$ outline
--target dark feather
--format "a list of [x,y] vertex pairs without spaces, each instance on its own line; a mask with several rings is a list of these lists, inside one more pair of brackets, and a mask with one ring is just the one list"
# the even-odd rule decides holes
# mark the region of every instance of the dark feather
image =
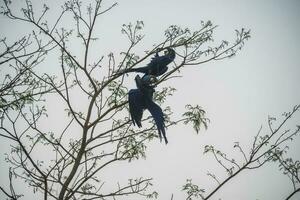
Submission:
[[134,126],[135,124],[139,127],[142,127],[141,122],[142,117],[143,113],[144,105],[143,106],[143,101],[141,92],[137,89],[131,89],[128,94],[129,96],[129,110]]
[[175,52],[173,49],[169,48],[168,50],[168,54],[161,56],[158,55],[158,52],[154,58],[152,58],[151,62],[144,67],[128,69],[123,71],[122,73],[136,72],[143,73],[146,75],[160,76],[161,75],[165,73],[168,69],[167,65],[171,63],[175,58]]
[[160,140],[162,140],[162,135],[164,138],[164,140],[167,145],[168,141],[166,136],[164,120],[163,113],[162,109],[156,104],[152,101],[150,101],[146,106],[149,111],[153,117],[154,120],[158,130],[158,135],[159,133]]

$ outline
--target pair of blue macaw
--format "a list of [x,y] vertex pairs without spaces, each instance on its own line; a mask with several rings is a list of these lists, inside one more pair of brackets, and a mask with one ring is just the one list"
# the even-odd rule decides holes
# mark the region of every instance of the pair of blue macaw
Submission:
[[165,127],[163,113],[162,109],[153,101],[154,85],[157,80],[157,77],[165,73],[168,69],[167,65],[171,63],[175,58],[175,52],[172,48],[168,48],[166,53],[162,56],[158,56],[158,51],[155,56],[148,65],[144,67],[129,69],[124,71],[124,73],[133,72],[137,72],[145,74],[141,78],[138,74],[135,78],[137,89],[131,89],[128,94],[129,96],[129,110],[133,124],[139,127],[143,126],[141,123],[143,112],[145,109],[149,110],[154,120],[157,127],[160,140],[162,140],[162,135],[166,144],[169,143],[166,136]]

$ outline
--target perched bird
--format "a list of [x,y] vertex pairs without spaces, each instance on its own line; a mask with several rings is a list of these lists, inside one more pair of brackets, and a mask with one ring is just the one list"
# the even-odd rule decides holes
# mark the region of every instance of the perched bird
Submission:
[[169,48],[163,53],[165,53],[163,56],[159,56],[157,51],[154,58],[152,58],[151,62],[144,67],[137,68],[127,69],[122,72],[123,73],[135,72],[144,73],[145,77],[147,75],[157,76],[156,77],[161,75],[165,73],[168,69],[167,65],[171,63],[175,58],[176,55],[174,50],[170,48]]
[[162,135],[164,138],[164,140],[167,145],[168,141],[166,137],[166,136],[164,120],[163,113],[162,109],[155,103],[153,101],[154,86],[153,85],[157,80],[154,75],[146,75],[141,78],[138,74],[135,79],[136,83],[138,89],[131,89],[128,94],[129,96],[129,110],[133,124],[138,126],[138,128],[142,126],[141,122],[144,109],[148,109],[152,116],[154,120],[157,127],[160,140],[162,140]]

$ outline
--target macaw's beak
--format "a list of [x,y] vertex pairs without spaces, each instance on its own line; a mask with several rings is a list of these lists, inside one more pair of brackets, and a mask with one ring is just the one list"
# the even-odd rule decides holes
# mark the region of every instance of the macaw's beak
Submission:
[[149,80],[150,86],[152,86],[157,82],[157,78],[155,76],[151,76]]
[[146,84],[150,86],[152,86],[157,82],[157,78],[155,76],[151,75],[146,75],[148,76],[144,76],[142,81]]
[[157,82],[157,78],[155,76],[151,76],[150,78],[150,82],[153,83]]

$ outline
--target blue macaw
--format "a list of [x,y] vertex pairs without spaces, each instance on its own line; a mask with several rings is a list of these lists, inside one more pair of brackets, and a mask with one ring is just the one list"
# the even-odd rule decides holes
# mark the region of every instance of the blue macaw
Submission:
[[133,72],[137,72],[144,73],[145,77],[147,75],[157,76],[156,77],[161,75],[165,73],[168,69],[167,65],[171,63],[175,58],[176,55],[174,50],[170,48],[167,48],[167,50],[163,56],[159,56],[157,51],[154,58],[152,58],[151,62],[144,67],[128,69],[125,70],[124,73]]
[[138,74],[135,78],[137,89],[131,89],[129,92],[129,110],[133,124],[139,126],[137,127],[141,127],[142,126],[141,122],[144,109],[148,109],[152,116],[154,120],[157,127],[160,140],[162,140],[162,135],[164,138],[164,140],[167,145],[168,141],[166,137],[166,136],[164,120],[163,113],[162,109],[155,103],[153,101],[153,94],[155,90],[154,89],[153,83],[157,81],[157,80],[154,75],[146,75],[141,78]]

